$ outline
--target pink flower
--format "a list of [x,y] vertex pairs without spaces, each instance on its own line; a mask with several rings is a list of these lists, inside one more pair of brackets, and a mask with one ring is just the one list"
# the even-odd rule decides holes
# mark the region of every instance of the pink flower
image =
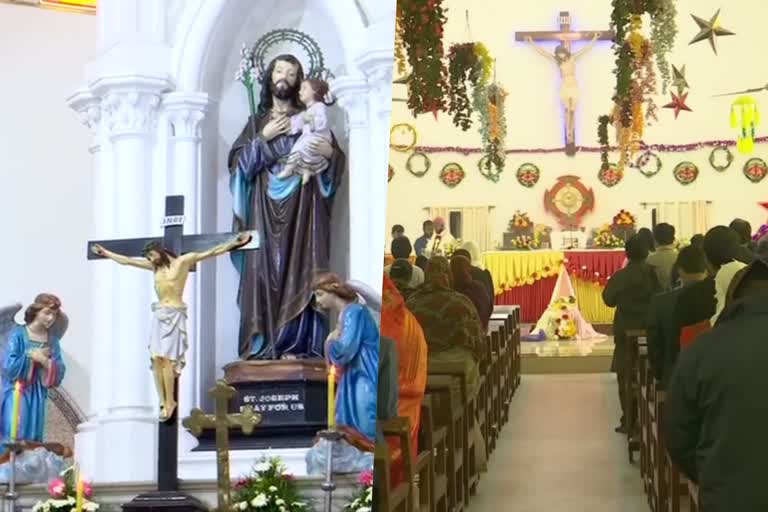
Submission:
[[57,479],[50,482],[48,487],[48,491],[50,495],[54,498],[60,499],[65,497],[66,493],[66,486],[63,480]]
[[281,475],[282,479],[287,481],[291,481],[295,480],[294,474],[286,473]]
[[371,471],[366,471],[362,473],[361,473],[358,479],[358,483],[366,487],[369,487],[373,485],[373,472]]
[[89,482],[83,482],[83,493],[85,498],[90,499],[93,495],[93,487],[91,483]]

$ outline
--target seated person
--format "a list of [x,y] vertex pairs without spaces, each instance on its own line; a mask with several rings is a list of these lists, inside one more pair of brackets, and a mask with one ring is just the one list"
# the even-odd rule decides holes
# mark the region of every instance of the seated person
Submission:
[[[407,262],[412,268],[412,272],[410,284],[410,288],[416,288],[424,282],[424,275],[423,270],[410,264],[410,259],[412,252],[412,247],[410,241],[406,236],[403,235],[393,239],[390,250],[393,257],[396,261],[401,260]],[[384,273],[389,274],[391,269],[391,265],[389,265],[384,268]]]
[[462,248],[455,250],[452,256],[463,255],[471,261],[471,272],[473,280],[480,282],[486,289],[490,299],[491,309],[495,304],[495,290],[492,276],[490,272],[483,267],[481,256],[479,249],[474,242],[469,241],[463,244]]
[[655,268],[645,263],[648,256],[648,242],[638,234],[626,242],[625,249],[628,262],[626,267],[617,272],[607,283],[602,295],[606,306],[616,308],[613,325],[613,329],[615,346],[611,368],[617,375],[622,415],[619,426],[614,430],[619,433],[626,433],[635,425],[625,425],[626,413],[633,404],[626,403],[626,394],[627,372],[632,370],[626,367],[627,345],[626,331],[634,329],[645,329],[648,316],[648,310],[651,298],[660,290]]
[[667,223],[660,223],[654,227],[653,232],[656,248],[655,252],[648,257],[647,263],[655,267],[660,287],[662,292],[671,290],[673,286],[672,277],[672,269],[674,268],[678,253],[675,244],[675,228],[671,225]]
[[743,262],[739,261],[737,257],[740,250],[738,233],[724,226],[716,226],[706,233],[704,243],[704,249],[710,269],[710,274],[714,275],[715,283],[716,312],[711,319],[711,324],[714,325],[725,306],[726,293],[735,274],[747,265]]
[[471,271],[471,263],[469,259],[461,255],[454,254],[450,262],[453,279],[453,288],[464,295],[471,300],[477,311],[484,331],[487,331],[489,321],[493,311],[493,307],[488,299],[487,290],[483,285],[472,278]]
[[741,219],[734,219],[729,226],[733,230],[736,232],[739,237],[739,248],[736,259],[746,264],[753,262],[756,258],[755,252],[756,248],[756,244],[752,240],[752,229],[750,224],[748,221]]
[[391,266],[389,274],[389,278],[393,281],[399,292],[402,297],[407,300],[416,288],[411,286],[413,269],[417,267],[404,260],[396,260]]

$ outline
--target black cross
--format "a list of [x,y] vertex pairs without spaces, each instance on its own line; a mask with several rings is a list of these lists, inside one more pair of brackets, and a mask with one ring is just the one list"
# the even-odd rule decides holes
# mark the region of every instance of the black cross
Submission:
[[[224,233],[200,235],[183,235],[184,209],[184,196],[166,196],[165,209],[165,217],[163,223],[164,237],[95,241],[88,241],[87,257],[90,261],[106,258],[91,251],[92,246],[98,244],[110,251],[130,257],[143,257],[144,246],[151,242],[160,242],[164,248],[170,250],[178,256],[191,252],[201,252],[232,240],[238,233]],[[169,420],[159,423],[158,438],[158,490],[162,493],[172,493],[178,490],[178,406]],[[258,233],[252,232],[252,240],[247,244],[234,250],[255,250],[259,248]],[[178,380],[174,393],[174,399],[178,404]],[[134,508],[145,508],[139,506]]]

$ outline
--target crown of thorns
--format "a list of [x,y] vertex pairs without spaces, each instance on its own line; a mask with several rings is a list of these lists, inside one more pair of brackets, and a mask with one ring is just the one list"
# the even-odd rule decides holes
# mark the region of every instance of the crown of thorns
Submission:
[[304,55],[303,59],[298,57],[305,69],[306,78],[315,78],[327,81],[335,77],[326,67],[323,54],[317,42],[309,35],[295,29],[277,29],[267,33],[258,40],[251,48],[253,63],[260,77],[264,76],[270,61],[280,53],[289,53],[285,51],[276,51],[276,47],[280,46],[280,50],[285,50],[285,46],[294,46]]

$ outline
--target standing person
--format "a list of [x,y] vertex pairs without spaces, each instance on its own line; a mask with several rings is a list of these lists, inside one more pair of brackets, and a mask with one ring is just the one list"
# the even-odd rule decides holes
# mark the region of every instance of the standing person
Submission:
[[424,221],[422,227],[423,231],[423,235],[417,238],[414,243],[414,249],[417,256],[423,256],[434,233],[434,223],[430,220]]
[[434,256],[445,256],[447,248],[452,245],[455,244],[456,240],[447,228],[445,220],[441,217],[436,217],[433,222],[434,228],[434,233],[428,244],[427,248],[424,254],[428,259]]
[[765,490],[765,476],[768,472],[768,405],[764,391],[768,386],[768,373],[765,369],[768,361],[768,344],[764,338],[768,328],[768,262],[757,260],[735,279],[732,297],[713,330],[700,336],[696,343],[682,350],[668,390],[663,428],[670,457],[686,477],[699,486],[699,508],[705,512],[762,512],[768,510],[768,494]]
[[[406,264],[412,267],[411,277],[409,284],[409,288],[416,288],[424,282],[424,273],[422,269],[411,264],[410,259],[412,252],[412,247],[409,239],[405,235],[392,239],[390,250],[395,261],[402,261]],[[393,265],[389,265],[384,268],[384,272],[389,275]]]
[[747,265],[736,258],[740,250],[738,234],[733,230],[724,226],[716,226],[708,231],[705,236],[704,247],[711,273],[715,278],[715,285],[716,311],[710,322],[713,326],[725,306],[726,293],[735,274]]
[[647,228],[642,228],[637,232],[637,236],[646,243],[648,249],[649,255],[656,251],[656,247],[655,238],[652,231]]
[[675,228],[671,225],[667,223],[661,223],[654,226],[653,233],[656,249],[654,253],[648,256],[647,263],[651,265],[655,268],[660,287],[662,292],[671,290],[673,286],[672,277],[672,272],[676,262],[678,254],[675,244]]
[[752,240],[752,231],[750,223],[745,220],[736,218],[732,221],[729,227],[736,232],[739,238],[739,249],[735,259],[748,265],[756,259],[755,251],[756,245]]
[[392,227],[391,232],[392,239],[394,240],[400,237],[404,236],[405,232],[404,226],[397,224]]
[[627,372],[631,370],[626,367],[627,330],[645,328],[648,316],[648,309],[651,299],[660,289],[654,268],[647,264],[648,250],[647,242],[637,235],[626,241],[625,249],[628,262],[627,266],[615,274],[608,282],[602,294],[604,303],[609,307],[616,307],[613,325],[615,346],[611,370],[617,374],[622,415],[619,426],[614,430],[618,433],[627,433],[635,426],[626,424],[626,413],[633,404],[627,403],[626,396]]

